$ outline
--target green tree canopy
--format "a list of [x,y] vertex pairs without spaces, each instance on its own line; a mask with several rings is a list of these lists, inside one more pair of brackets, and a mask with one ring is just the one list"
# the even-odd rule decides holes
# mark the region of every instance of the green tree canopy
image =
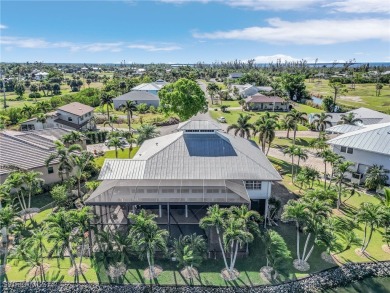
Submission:
[[167,85],[159,91],[160,105],[164,113],[168,114],[173,113],[177,114],[181,120],[186,120],[195,115],[199,112],[205,112],[207,109],[207,103],[204,92],[202,90],[197,84],[197,83],[188,79],[182,78],[174,83]]

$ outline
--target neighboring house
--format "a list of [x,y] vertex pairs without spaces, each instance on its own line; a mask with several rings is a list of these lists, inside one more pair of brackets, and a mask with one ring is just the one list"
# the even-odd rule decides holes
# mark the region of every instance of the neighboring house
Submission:
[[230,75],[229,73],[228,79],[238,79],[240,78],[245,74],[241,73],[231,73]]
[[46,184],[50,184],[60,181],[58,174],[58,162],[54,161],[49,167],[46,167],[45,161],[55,149],[54,141],[59,139],[70,131],[62,128],[57,128],[55,129],[48,129],[37,131],[26,132],[10,131],[6,131],[0,132],[0,181],[2,184],[12,170],[9,166],[14,166],[23,170],[41,172]]
[[[216,123],[207,121],[187,121],[179,125],[177,132],[145,141],[132,159],[106,159],[98,179],[103,181],[85,202],[94,212],[98,216],[92,224],[97,227],[102,227],[101,223],[114,228],[129,224],[128,215],[130,211],[134,213],[143,208],[157,215],[156,221],[161,226],[168,229],[172,236],[196,232],[200,234],[206,233],[198,225],[201,218],[205,216],[208,206],[216,204],[225,207],[244,204],[268,215],[268,201],[271,195],[272,183],[281,180],[281,176],[254,142],[222,132]],[[209,249],[214,248],[218,250],[217,239],[213,231],[206,231],[209,242]]]
[[37,121],[37,118],[33,118],[21,123],[21,130],[23,131],[36,130],[50,128],[64,128],[72,130],[88,130],[95,129],[96,126],[94,122],[93,115],[94,108],[77,102],[74,102],[58,108],[57,111],[45,114],[47,115],[46,122],[44,123]]
[[[386,114],[370,109],[362,107],[361,108],[349,111],[345,113],[325,113],[331,115],[332,117],[328,119],[332,124],[332,126],[333,126],[340,122],[341,120],[342,115],[345,115],[349,113],[353,113],[355,114],[355,118],[361,119],[363,123],[359,123],[358,122],[359,126],[364,125],[369,125],[381,123],[390,122],[390,115]],[[314,119],[314,115],[317,113],[311,113],[307,116],[310,124]]]
[[354,125],[348,124],[339,124],[328,128],[324,131],[329,134],[342,134],[358,130],[359,130],[365,127],[363,126]]
[[157,81],[150,83],[143,83],[133,88],[132,87],[132,91],[142,91],[149,92],[149,93],[157,95],[159,90],[163,87],[168,84],[168,83],[162,80],[157,80]]
[[42,80],[46,79],[49,74],[46,72],[38,72],[34,74],[35,80],[39,81]]
[[234,90],[234,88],[237,88],[240,97],[245,98],[249,96],[255,95],[259,91],[257,87],[250,84],[240,85],[236,84],[232,84],[230,87]]
[[126,101],[132,101],[136,103],[134,104],[139,104],[144,103],[150,106],[158,107],[159,105],[159,98],[157,95],[150,93],[146,91],[132,91],[117,97],[113,99],[114,107],[115,109],[119,109],[121,106],[126,104]]
[[[343,134],[328,141],[328,142],[332,147],[334,152],[343,156],[346,160],[354,162],[356,164],[351,168],[353,172],[351,174],[347,174],[347,177],[355,183],[363,183],[367,172],[368,168],[375,164],[379,165],[383,165],[385,169],[390,170],[390,122],[372,125],[368,125],[361,129]],[[390,184],[390,178],[387,183]]]
[[289,111],[290,107],[289,103],[282,98],[275,96],[267,96],[260,94],[256,94],[245,99],[245,103],[246,107],[247,110],[260,111]]

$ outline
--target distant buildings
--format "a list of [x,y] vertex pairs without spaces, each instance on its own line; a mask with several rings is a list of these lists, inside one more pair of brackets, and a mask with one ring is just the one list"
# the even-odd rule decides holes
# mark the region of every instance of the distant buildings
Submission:
[[58,108],[55,112],[51,112],[46,114],[46,121],[40,121],[39,122],[37,118],[33,118],[21,123],[21,130],[26,131],[43,129],[52,128],[65,128],[71,130],[79,130],[95,129],[95,125],[93,115],[94,108],[77,102],[74,102]]
[[235,80],[240,78],[245,74],[241,73],[235,72],[237,73],[231,73],[228,75],[228,79],[229,79]]
[[[345,133],[328,141],[335,153],[343,156],[346,160],[354,162],[355,164],[352,168],[352,173],[346,176],[351,179],[351,181],[358,184],[363,183],[366,177],[367,170],[374,164],[383,165],[385,169],[390,170],[390,122],[382,123],[369,125],[357,130]],[[390,184],[390,178],[386,183]]]

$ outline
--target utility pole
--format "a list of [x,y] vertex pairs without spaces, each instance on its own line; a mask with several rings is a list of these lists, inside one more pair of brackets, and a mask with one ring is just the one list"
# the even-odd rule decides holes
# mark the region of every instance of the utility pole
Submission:
[[3,94],[3,104],[5,110],[7,108],[6,101],[5,83],[4,75],[3,72],[0,72],[0,77],[2,78]]

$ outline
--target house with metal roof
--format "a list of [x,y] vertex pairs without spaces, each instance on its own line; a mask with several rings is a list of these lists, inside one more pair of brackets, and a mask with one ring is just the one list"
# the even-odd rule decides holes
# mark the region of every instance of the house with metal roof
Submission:
[[266,96],[262,94],[257,94],[250,96],[245,99],[245,106],[247,110],[258,111],[288,111],[290,110],[290,106],[288,102],[282,98],[277,96]]
[[53,161],[47,168],[45,161],[55,150],[55,146],[54,141],[57,140],[71,131],[61,128],[49,129],[28,132],[10,131],[4,131],[0,132],[0,182],[3,182],[14,167],[27,171],[34,171],[41,172],[46,184],[50,184],[60,181],[58,174],[58,161]]
[[126,104],[127,101],[132,101],[136,104],[141,104],[143,103],[148,105],[149,106],[159,107],[159,97],[155,94],[153,94],[147,91],[143,91],[139,90],[137,91],[131,91],[125,94],[119,96],[113,99],[114,108],[119,110],[121,106]]
[[145,141],[132,159],[106,159],[98,179],[103,181],[84,203],[92,207],[98,218],[93,225],[129,225],[128,212],[136,212],[141,208],[146,209],[158,215],[157,222],[162,226],[167,227],[171,234],[204,233],[198,226],[200,220],[205,214],[208,206],[216,204],[223,206],[241,205],[245,204],[267,215],[268,211],[268,201],[270,197],[273,183],[282,179],[264,154],[253,141],[238,137],[222,132],[218,124],[210,121],[193,120],[181,123],[176,132],[163,136]]
[[46,121],[42,122],[36,118],[32,118],[25,121],[21,124],[21,130],[25,131],[55,128],[65,128],[71,130],[92,130],[96,128],[94,121],[94,117],[93,112],[94,112],[94,108],[84,104],[77,102],[72,102],[72,103],[59,107],[56,111],[52,112],[46,114]]
[[[330,140],[328,142],[332,147],[334,152],[343,156],[346,160],[354,162],[355,164],[352,168],[352,173],[347,175],[348,178],[355,183],[363,183],[368,169],[375,164],[384,166],[384,169],[390,170],[390,122],[370,125],[354,131],[348,132]],[[390,178],[387,183],[390,184]]]
[[152,94],[157,95],[159,90],[169,83],[163,80],[157,80],[157,81],[149,83],[143,83],[131,89],[133,91],[144,91]]

